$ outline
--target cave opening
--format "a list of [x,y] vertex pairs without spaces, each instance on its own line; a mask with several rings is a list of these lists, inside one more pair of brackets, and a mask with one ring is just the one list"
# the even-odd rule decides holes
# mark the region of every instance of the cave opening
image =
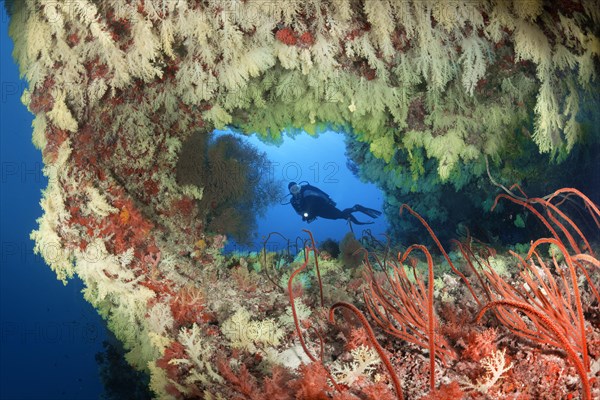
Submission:
[[[360,168],[353,160],[348,158],[348,146],[353,146],[345,131],[328,129],[316,134],[310,134],[302,130],[287,130],[276,143],[264,139],[257,134],[248,135],[232,127],[205,133],[196,133],[184,144],[177,173],[179,182],[185,184],[191,183],[204,188],[204,198],[198,202],[206,222],[207,233],[225,234],[228,238],[224,253],[258,251],[266,246],[269,251],[282,251],[297,244],[296,238],[303,236],[303,229],[310,229],[319,243],[329,239],[339,242],[349,232],[353,232],[358,238],[366,232],[383,240],[387,229],[387,222],[385,214],[373,219],[361,214],[355,215],[359,221],[373,223],[357,226],[343,220],[317,219],[308,223],[297,214],[290,204],[289,182],[306,183],[317,187],[327,193],[341,210],[359,204],[383,212],[385,195],[376,185],[360,178]],[[273,231],[279,234],[269,236]]]

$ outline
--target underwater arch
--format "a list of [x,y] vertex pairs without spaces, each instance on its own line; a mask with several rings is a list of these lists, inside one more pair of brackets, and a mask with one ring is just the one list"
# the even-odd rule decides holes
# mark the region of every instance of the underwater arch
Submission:
[[[415,209],[431,218],[442,218],[440,184],[457,189],[468,187],[481,207],[490,206],[495,194],[486,174],[486,160],[510,183],[521,183],[544,171],[552,160],[569,161],[574,151],[589,155],[598,145],[598,17],[593,0],[563,3],[483,1],[469,2],[386,1],[178,1],[111,1],[96,3],[87,0],[40,2],[28,0],[8,3],[15,58],[29,85],[21,99],[34,115],[32,142],[41,150],[49,183],[41,202],[44,213],[32,235],[36,249],[64,284],[76,274],[85,282],[84,298],[96,307],[128,351],[127,362],[151,375],[151,388],[159,398],[196,397],[205,391],[230,395],[243,389],[223,356],[242,351],[239,362],[243,366],[251,353],[276,365],[278,360],[294,370],[298,386],[303,378],[324,371],[297,368],[303,356],[285,358],[295,351],[292,320],[286,318],[285,285],[265,278],[239,258],[234,266],[220,254],[226,237],[208,232],[198,209],[206,188],[177,182],[176,171],[184,143],[196,133],[205,134],[228,126],[276,143],[286,128],[318,133],[331,126],[345,131],[354,144],[352,157],[367,179],[384,187],[389,212],[395,212],[408,194],[418,194]],[[338,267],[329,263],[328,299],[346,296],[332,277]],[[358,287],[357,275],[339,276],[348,287]],[[539,152],[544,157],[538,166],[521,165]],[[258,291],[271,281],[278,295]],[[248,337],[247,332],[262,332],[266,335]],[[236,371],[249,374],[246,365]]]
[[[321,133],[312,135],[301,131],[285,133],[280,143],[266,143],[256,135],[245,135],[230,129],[214,131],[210,137],[219,138],[232,136],[242,140],[245,146],[260,155],[260,161],[253,166],[252,178],[247,181],[248,185],[253,187],[261,185],[260,191],[252,193],[252,197],[261,197],[252,207],[242,202],[239,206],[242,212],[252,214],[252,224],[247,224],[247,241],[240,240],[239,235],[230,235],[237,230],[227,231],[228,227],[223,225],[224,232],[229,238],[224,252],[238,251],[260,251],[264,245],[263,240],[272,232],[278,232],[277,239],[273,238],[266,246],[271,251],[281,251],[305,229],[311,230],[319,242],[328,239],[340,241],[346,233],[354,231],[358,238],[365,228],[382,238],[387,228],[386,217],[372,218],[365,215],[358,220],[368,224],[352,226],[345,220],[334,220],[318,218],[307,225],[290,205],[291,195],[287,190],[288,182],[310,183],[325,191],[341,210],[359,204],[378,209],[382,207],[384,200],[383,192],[375,185],[364,181],[358,175],[357,167],[347,157],[346,134],[329,129]],[[178,167],[185,168],[190,162],[179,162]],[[226,179],[233,184],[239,185],[238,179]],[[191,150],[196,146],[192,140],[189,144]],[[245,176],[249,175],[248,171],[237,172]]]

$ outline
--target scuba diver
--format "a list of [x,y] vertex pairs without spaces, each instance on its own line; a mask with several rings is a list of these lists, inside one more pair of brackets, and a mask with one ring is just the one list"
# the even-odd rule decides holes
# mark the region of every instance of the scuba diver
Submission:
[[291,181],[288,186],[289,191],[292,197],[290,202],[296,213],[302,216],[302,220],[308,223],[312,222],[318,217],[335,220],[336,219],[344,219],[358,225],[372,224],[372,221],[366,222],[360,222],[351,214],[354,212],[360,212],[369,216],[369,217],[376,218],[381,215],[380,211],[365,207],[357,204],[350,208],[340,210],[336,207],[336,203],[324,192],[318,188],[305,182],[296,183]]

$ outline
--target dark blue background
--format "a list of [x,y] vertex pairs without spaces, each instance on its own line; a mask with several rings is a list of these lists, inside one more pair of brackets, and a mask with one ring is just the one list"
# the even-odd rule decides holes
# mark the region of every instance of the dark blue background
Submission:
[[37,227],[36,220],[43,214],[40,205],[41,191],[48,184],[41,172],[42,167],[41,154],[31,143],[31,122],[33,117],[20,102],[21,93],[26,86],[25,82],[19,79],[18,69],[12,58],[12,42],[8,36],[8,19],[4,4],[0,4],[0,174],[0,218],[1,222],[0,251],[0,399],[98,399],[103,392],[94,355],[101,350],[105,334],[102,320],[91,306],[82,299],[82,283],[74,279],[65,287],[40,257],[33,254],[33,242],[29,238],[30,232]]

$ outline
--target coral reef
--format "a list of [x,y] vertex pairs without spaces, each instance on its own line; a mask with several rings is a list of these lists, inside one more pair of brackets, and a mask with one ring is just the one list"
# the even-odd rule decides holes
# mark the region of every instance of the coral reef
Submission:
[[[495,245],[526,243],[544,233],[542,226],[526,226],[525,220],[533,216],[527,211],[511,205],[502,205],[501,212],[489,213],[490,208],[498,189],[497,184],[509,185],[517,182],[527,187],[530,192],[542,195],[564,185],[573,185],[591,194],[596,202],[600,201],[595,180],[589,178],[597,175],[597,166],[600,162],[600,130],[592,128],[583,143],[576,144],[568,155],[562,156],[547,154],[531,156],[536,153],[535,145],[523,136],[513,138],[513,142],[497,160],[486,159],[470,164],[464,164],[443,183],[439,177],[434,160],[428,158],[418,149],[413,149],[410,153],[401,149],[397,150],[394,158],[388,163],[371,155],[368,143],[362,143],[350,136],[346,136],[347,154],[355,174],[363,180],[376,183],[385,193],[385,213],[390,225],[388,233],[394,242],[408,244],[421,240],[419,225],[415,220],[397,218],[399,206],[403,203],[409,203],[434,226],[439,237],[445,243],[458,235],[470,234]],[[583,218],[578,220],[585,230],[588,222]],[[597,235],[592,228],[587,232],[591,235]]]
[[[598,259],[584,229],[563,211],[566,204],[578,204],[596,235],[600,214],[592,200],[569,188],[542,199],[494,184],[517,209],[529,213],[518,222],[525,230],[535,222],[543,225],[543,234],[520,255],[500,255],[468,234],[448,254],[425,220],[447,211],[425,196],[409,210],[425,226],[443,259],[424,246],[402,248],[347,236],[337,257],[319,252],[310,234],[295,254],[248,257],[226,257],[221,253],[228,234],[244,239],[253,221],[240,218],[239,209],[263,209],[252,174],[261,157],[230,136],[210,140],[212,129],[228,127],[277,144],[284,129],[304,129],[310,133],[337,126],[364,148],[352,152],[359,168],[374,161],[386,185],[390,213],[400,210],[402,189],[443,197],[438,184],[477,186],[488,164],[508,170],[502,177],[521,183],[511,175],[530,148],[564,160],[579,146],[597,142],[599,40],[597,28],[600,17],[594,0],[560,2],[483,0],[470,2],[315,0],[264,1],[188,0],[26,0],[7,3],[15,58],[28,85],[21,99],[34,115],[32,142],[42,152],[48,184],[42,196],[38,228],[31,234],[36,250],[65,285],[76,273],[85,284],[84,297],[98,310],[127,353],[125,357],[130,366],[149,375],[149,387],[156,398],[254,399],[447,398],[550,398],[600,396],[599,369]],[[403,320],[395,308],[408,306],[411,300],[421,306]],[[498,275],[492,265],[506,263],[507,275]],[[415,259],[417,251],[425,254],[426,264]],[[419,265],[427,265],[427,278],[421,277]],[[451,269],[438,274],[438,267],[447,263]]]

